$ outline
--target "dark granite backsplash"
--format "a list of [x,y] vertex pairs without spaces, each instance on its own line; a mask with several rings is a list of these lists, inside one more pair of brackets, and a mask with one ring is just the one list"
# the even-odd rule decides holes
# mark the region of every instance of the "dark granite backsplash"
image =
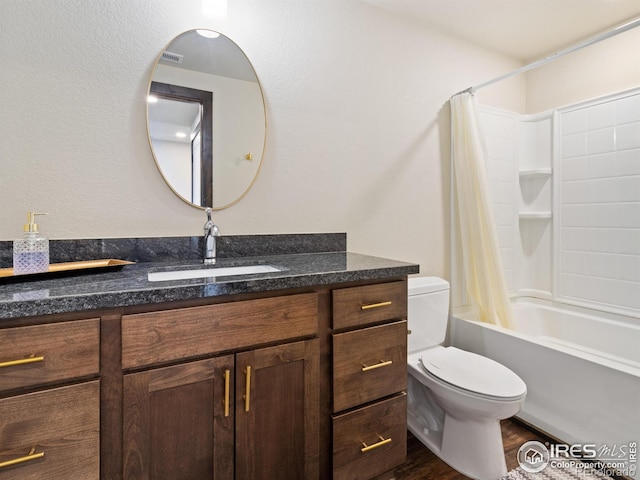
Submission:
[[[159,237],[149,238],[97,239],[65,240],[50,240],[50,263],[55,263],[113,258],[141,263],[146,262],[194,261],[202,259],[202,237]],[[346,250],[346,233],[322,233],[320,234],[283,234],[222,236],[218,238],[217,253],[218,258],[231,258],[308,253],[340,252]],[[0,241],[0,268],[12,267],[13,241]]]

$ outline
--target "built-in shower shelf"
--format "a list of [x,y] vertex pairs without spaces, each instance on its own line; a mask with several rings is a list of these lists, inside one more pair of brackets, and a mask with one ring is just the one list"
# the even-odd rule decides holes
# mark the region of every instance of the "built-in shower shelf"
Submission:
[[522,178],[544,178],[552,176],[552,168],[540,168],[538,169],[524,169],[519,171],[519,176]]
[[551,219],[552,217],[552,212],[520,212],[519,214],[519,218],[525,220],[534,220]]

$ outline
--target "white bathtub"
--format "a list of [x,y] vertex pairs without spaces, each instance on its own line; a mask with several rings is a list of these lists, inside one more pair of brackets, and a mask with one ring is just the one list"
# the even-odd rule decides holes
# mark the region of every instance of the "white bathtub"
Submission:
[[507,329],[475,321],[469,313],[455,311],[451,318],[451,345],[487,356],[509,367],[526,382],[528,390],[524,408],[517,416],[567,443],[594,443],[598,445],[618,446],[640,441],[640,319],[612,315],[592,310],[531,299],[515,301],[513,328]]

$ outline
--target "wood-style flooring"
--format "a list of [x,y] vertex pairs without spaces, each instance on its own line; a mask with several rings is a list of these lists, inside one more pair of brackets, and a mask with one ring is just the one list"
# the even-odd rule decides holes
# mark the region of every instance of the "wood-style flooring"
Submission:
[[[454,470],[437,457],[409,433],[407,448],[407,461],[393,472],[395,480],[465,480],[469,478]],[[509,419],[501,423],[507,469],[510,470],[518,466],[516,457],[518,450],[522,444],[529,440],[548,441],[548,438],[530,428],[517,420]]]

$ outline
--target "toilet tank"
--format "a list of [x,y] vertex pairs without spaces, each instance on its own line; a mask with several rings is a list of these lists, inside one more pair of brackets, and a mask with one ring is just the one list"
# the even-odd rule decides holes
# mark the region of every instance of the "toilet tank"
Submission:
[[408,336],[408,353],[412,353],[429,347],[438,345],[444,342],[447,331],[449,307],[449,284],[446,280],[436,277],[417,277],[408,279],[408,328],[411,333]]

